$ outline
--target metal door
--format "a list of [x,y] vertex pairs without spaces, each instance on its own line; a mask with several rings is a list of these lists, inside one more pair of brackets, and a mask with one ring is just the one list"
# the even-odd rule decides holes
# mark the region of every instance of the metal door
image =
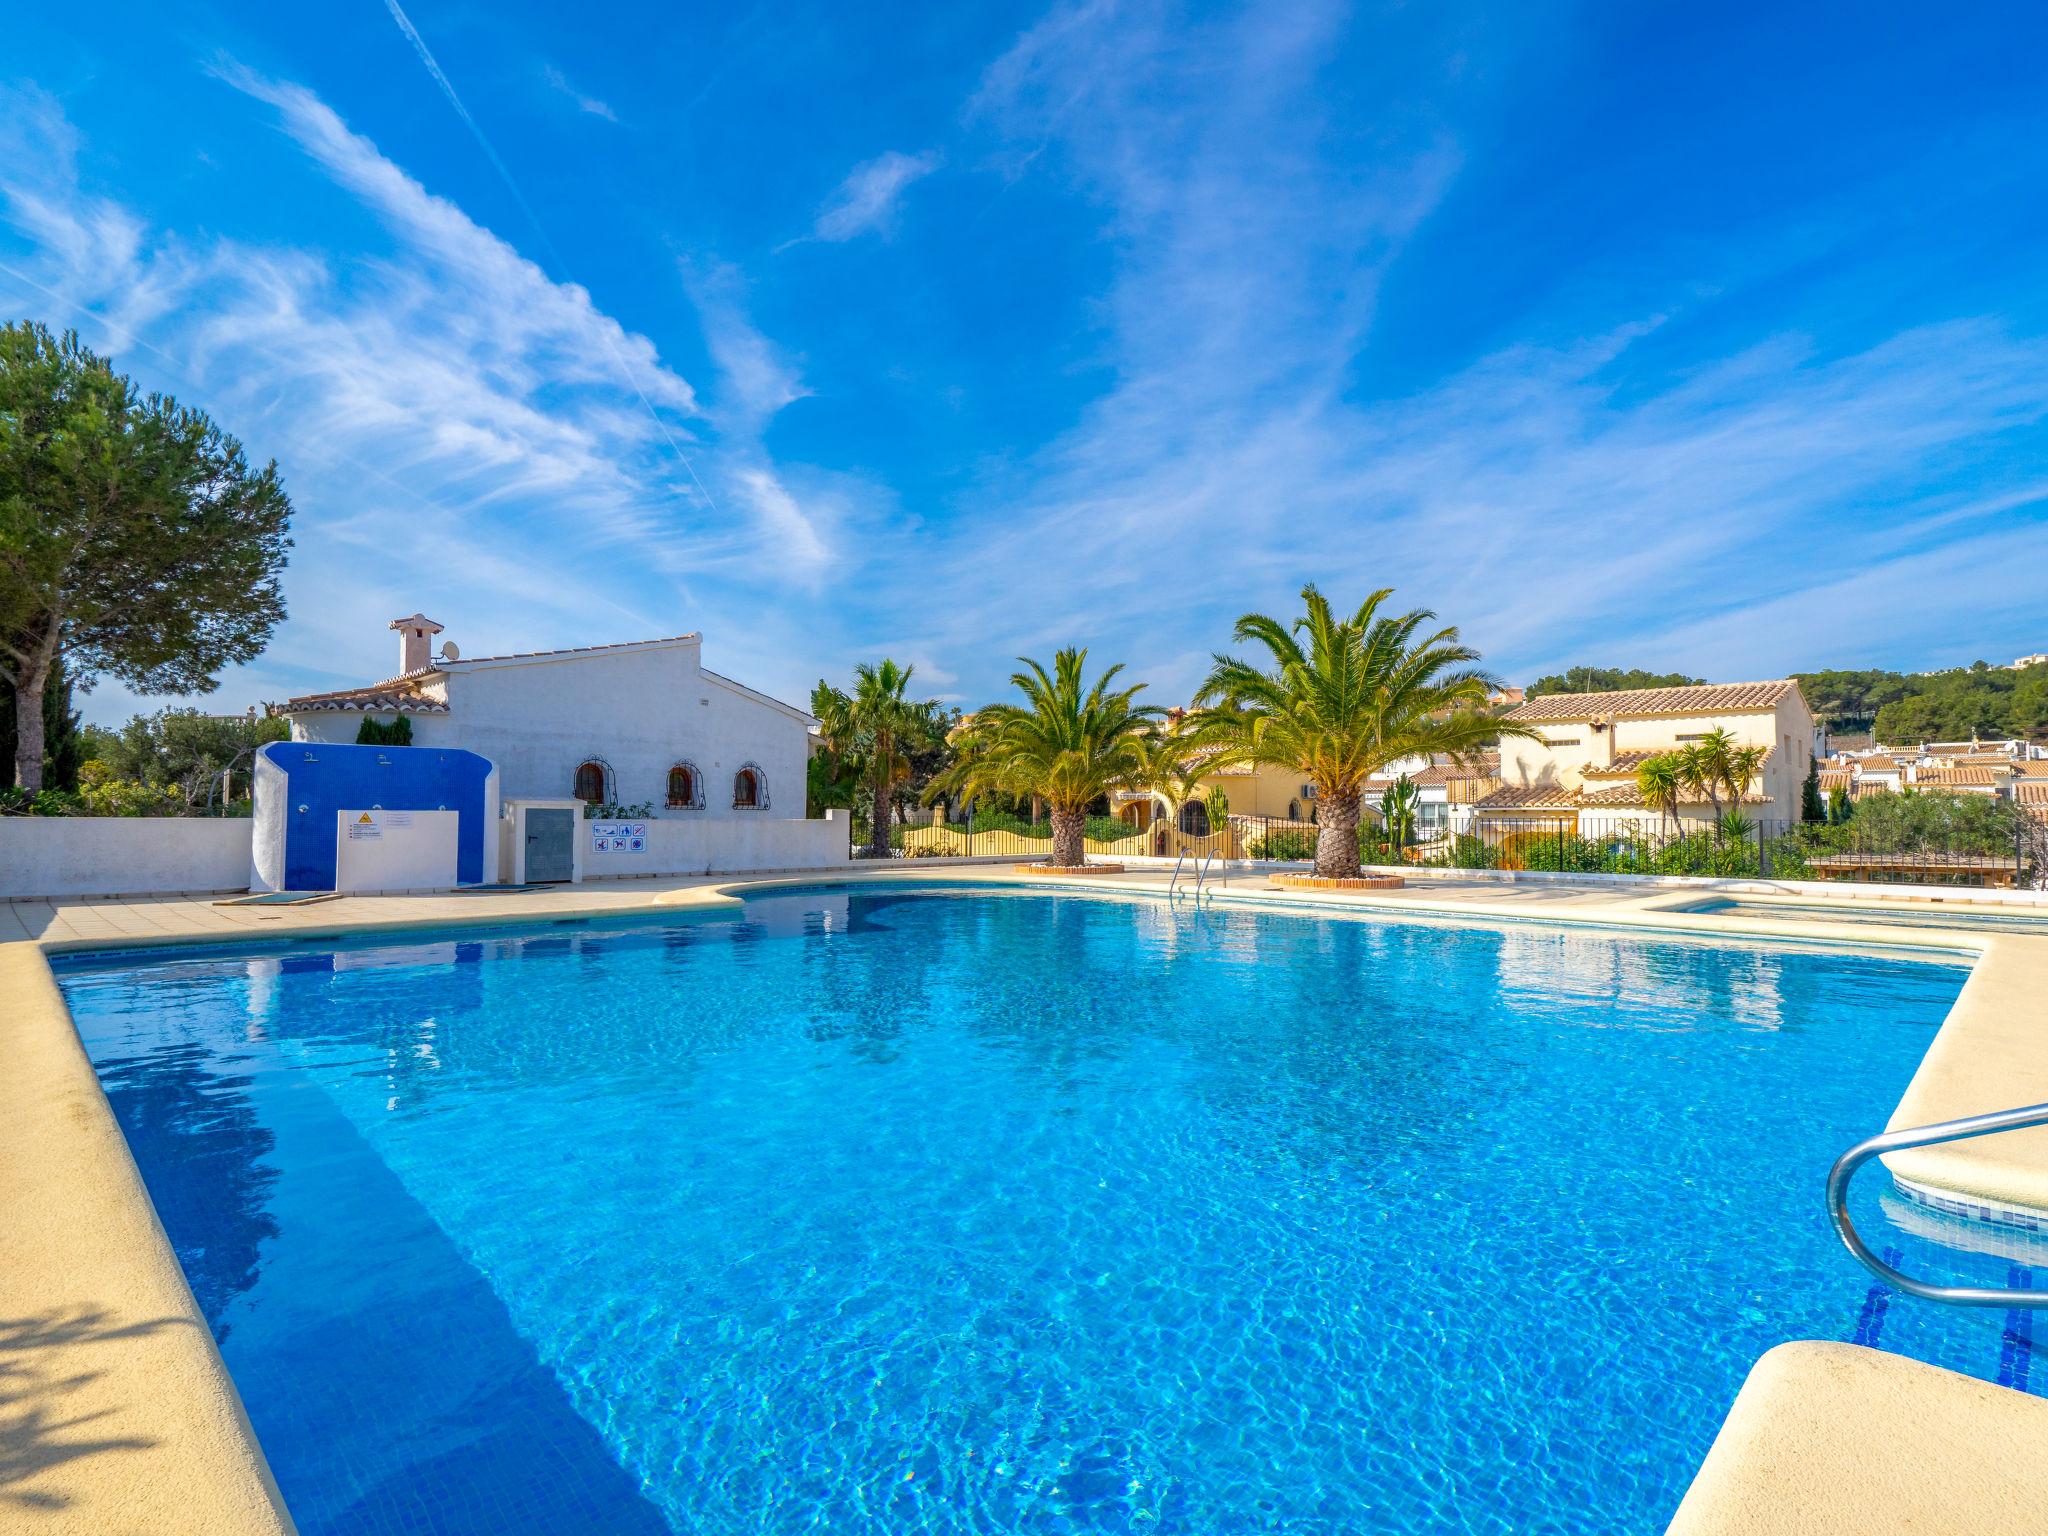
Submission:
[[533,809],[526,813],[524,878],[527,883],[570,882],[573,878],[573,843],[576,815],[568,809]]

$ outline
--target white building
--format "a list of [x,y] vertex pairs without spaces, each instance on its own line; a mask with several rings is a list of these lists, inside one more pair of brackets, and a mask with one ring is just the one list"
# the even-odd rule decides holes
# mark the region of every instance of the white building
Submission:
[[430,654],[441,625],[417,613],[389,625],[400,633],[400,672],[381,683],[290,699],[282,708],[296,741],[354,743],[364,720],[410,719],[414,746],[465,748],[496,763],[505,800],[576,798],[590,805],[646,807],[652,819],[803,818],[811,717],[805,712],[701,666],[701,635],[463,659],[451,643]]

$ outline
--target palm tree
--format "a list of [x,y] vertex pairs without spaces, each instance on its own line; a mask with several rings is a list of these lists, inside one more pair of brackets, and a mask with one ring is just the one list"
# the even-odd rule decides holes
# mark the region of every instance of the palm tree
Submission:
[[905,695],[915,667],[901,667],[887,658],[876,664],[862,663],[855,668],[855,686],[850,694],[821,682],[813,692],[812,709],[820,721],[823,740],[830,751],[851,764],[871,797],[870,857],[888,857],[891,791],[910,778],[911,765],[905,749],[930,743],[940,732],[943,707],[937,700],[915,701]]
[[1420,633],[1436,616],[1420,609],[1395,618],[1378,612],[1392,589],[1373,592],[1349,619],[1339,619],[1315,586],[1301,590],[1308,613],[1290,626],[1263,614],[1245,614],[1235,625],[1234,638],[1263,645],[1272,657],[1272,670],[1220,654],[1198,696],[1203,729],[1225,745],[1219,759],[1285,766],[1313,783],[1319,822],[1315,873],[1328,879],[1359,875],[1358,831],[1364,781],[1389,763],[1411,755],[1441,752],[1464,758],[1502,736],[1534,738],[1535,730],[1502,720],[1486,697],[1501,684],[1475,666],[1479,654],[1461,643],[1455,627]]
[[1686,780],[1680,753],[1663,753],[1650,757],[1637,766],[1636,785],[1646,804],[1658,810],[1663,823],[1676,825],[1679,818],[1679,797]]
[[1202,796],[1202,781],[1210,767],[1194,749],[1199,745],[1188,733],[1161,729],[1146,730],[1136,741],[1131,774],[1121,787],[1147,792],[1175,824],[1184,806]]
[[1089,687],[1084,680],[1086,649],[1060,649],[1050,675],[1038,661],[1020,657],[1023,668],[1010,679],[1025,697],[1025,705],[995,703],[976,712],[960,743],[961,754],[953,766],[934,780],[927,796],[942,793],[1028,795],[1044,800],[1050,811],[1053,836],[1052,865],[1073,868],[1085,863],[1085,822],[1088,805],[1115,786],[1134,782],[1158,708],[1133,703],[1143,684],[1112,690],[1121,665],[1109,667]]

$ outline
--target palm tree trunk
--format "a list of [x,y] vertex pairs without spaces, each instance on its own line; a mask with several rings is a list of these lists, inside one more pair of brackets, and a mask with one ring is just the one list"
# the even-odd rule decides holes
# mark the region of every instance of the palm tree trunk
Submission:
[[1054,807],[1051,812],[1052,838],[1053,849],[1051,863],[1059,867],[1078,867],[1085,864],[1085,810]]
[[874,858],[887,858],[890,853],[889,820],[890,802],[888,778],[885,773],[877,775],[872,785],[870,856]]
[[1318,795],[1318,831],[1314,873],[1320,878],[1354,879],[1360,875],[1359,830],[1361,799],[1359,792],[1355,790],[1346,795]]

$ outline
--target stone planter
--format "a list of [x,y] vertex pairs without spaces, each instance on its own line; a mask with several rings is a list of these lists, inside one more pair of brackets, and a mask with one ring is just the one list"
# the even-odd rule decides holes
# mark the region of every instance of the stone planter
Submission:
[[1272,887],[1283,889],[1370,891],[1383,891],[1403,888],[1404,882],[1400,876],[1376,875],[1352,877],[1324,877],[1303,873],[1275,873],[1269,878]]

